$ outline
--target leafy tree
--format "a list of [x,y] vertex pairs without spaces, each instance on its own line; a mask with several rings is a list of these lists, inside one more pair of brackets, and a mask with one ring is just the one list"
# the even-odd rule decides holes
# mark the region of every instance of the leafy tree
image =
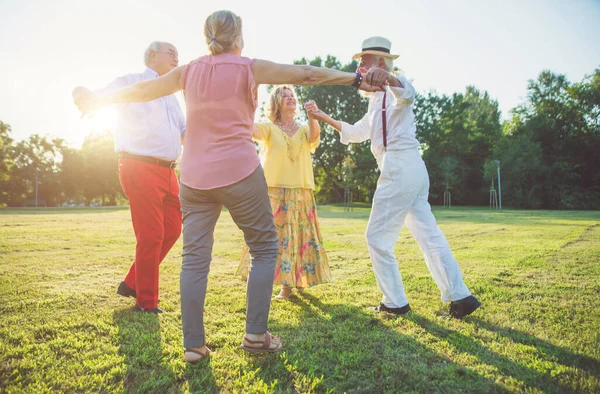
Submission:
[[10,173],[8,204],[12,206],[19,206],[27,199],[31,200],[35,199],[36,186],[38,200],[44,200],[48,206],[53,206],[61,202],[61,193],[58,181],[59,164],[62,158],[60,154],[61,148],[64,143],[62,139],[51,139],[34,134],[26,140],[18,142],[11,151],[12,160],[13,164]]
[[544,181],[540,207],[544,208],[575,209],[600,209],[600,173],[596,170],[600,165],[600,157],[597,152],[600,148],[600,69],[596,69],[592,74],[579,83],[570,83],[565,76],[547,71],[542,72],[536,80],[529,81],[527,98],[525,102],[513,110],[513,118],[508,127],[508,132],[516,138],[523,136],[532,142],[538,144],[541,151],[541,163],[548,170]]
[[10,136],[11,126],[1,121],[0,122],[0,206],[4,206],[8,202],[9,196],[10,173],[12,165],[12,145],[13,141]]
[[[371,191],[375,189],[378,171],[375,160],[370,151],[370,142],[346,146],[340,143],[338,132],[325,124],[321,136],[321,142],[313,158],[317,199],[328,202],[343,201],[345,185],[353,189],[354,201],[367,199]],[[358,94],[355,88],[348,86],[310,86],[298,88],[298,98],[302,104],[309,100],[314,100],[319,108],[334,118],[350,123],[354,123],[361,119],[367,112],[367,100]],[[314,66],[325,67],[352,72],[356,70],[358,63],[354,60],[343,66],[334,56],[328,55],[324,61],[320,57],[310,60],[303,58],[294,64],[309,64]],[[343,164],[348,156],[354,164],[354,168],[348,175],[351,179],[346,179]]]
[[106,130],[102,132],[90,134],[85,140],[81,149],[85,171],[82,177],[82,187],[83,193],[87,206],[94,198],[100,198],[103,205],[116,205],[117,200],[122,196],[119,180],[118,171],[118,159],[113,146],[113,136],[110,131]]
[[417,128],[417,137],[422,145],[424,159],[428,166],[431,183],[430,197],[432,201],[441,203],[441,197],[450,180],[453,185],[452,201],[458,204],[482,205],[486,203],[488,194],[488,185],[484,178],[484,164],[491,154],[493,148],[502,136],[498,103],[489,97],[488,92],[481,92],[470,85],[464,94],[456,93],[451,96],[440,95],[430,92],[425,96],[418,95],[415,104],[415,121]]

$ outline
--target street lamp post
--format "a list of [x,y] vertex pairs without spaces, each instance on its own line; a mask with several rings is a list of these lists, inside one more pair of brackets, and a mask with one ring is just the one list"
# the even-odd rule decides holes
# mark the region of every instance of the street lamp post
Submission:
[[502,211],[502,206],[501,187],[500,168],[500,160],[496,160],[497,165],[498,177],[498,187],[499,205],[499,210]]
[[36,173],[35,190],[35,206],[37,209],[38,205],[38,169],[36,166]]

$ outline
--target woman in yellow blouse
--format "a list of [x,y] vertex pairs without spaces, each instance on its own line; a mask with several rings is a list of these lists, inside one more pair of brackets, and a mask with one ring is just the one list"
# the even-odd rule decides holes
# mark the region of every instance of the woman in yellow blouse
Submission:
[[[330,281],[331,277],[327,256],[323,245],[313,192],[314,182],[311,155],[319,144],[320,138],[320,127],[318,121],[309,114],[309,125],[299,125],[294,119],[297,112],[297,98],[293,87],[284,85],[272,90],[268,107],[268,117],[272,122],[255,124],[252,138],[262,143],[266,149],[264,167],[274,219],[279,239],[279,253],[275,273],[274,283],[282,285],[281,291],[276,298],[287,299],[295,287],[299,292],[307,287]],[[246,245],[237,271],[240,276],[247,277],[250,258]]]

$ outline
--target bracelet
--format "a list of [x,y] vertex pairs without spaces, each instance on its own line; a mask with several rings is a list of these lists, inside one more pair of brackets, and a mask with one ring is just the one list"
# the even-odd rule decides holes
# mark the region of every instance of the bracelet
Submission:
[[358,89],[361,84],[363,79],[363,75],[359,72],[356,72],[356,77],[352,86]]

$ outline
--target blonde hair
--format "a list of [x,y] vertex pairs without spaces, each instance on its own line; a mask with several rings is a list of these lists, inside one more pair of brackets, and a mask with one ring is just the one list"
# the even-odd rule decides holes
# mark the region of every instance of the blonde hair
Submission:
[[[271,91],[270,96],[269,103],[267,107],[267,117],[274,123],[280,120],[282,103],[283,102],[284,90],[288,90],[292,93],[292,97],[298,102],[297,96],[295,91],[293,87],[289,85],[280,85],[275,88]],[[297,106],[296,110],[295,114],[297,114]]]
[[242,24],[241,17],[230,11],[225,10],[215,12],[208,17],[205,22],[204,29],[205,40],[211,55],[217,55],[226,52],[230,52],[236,48],[243,49]]

